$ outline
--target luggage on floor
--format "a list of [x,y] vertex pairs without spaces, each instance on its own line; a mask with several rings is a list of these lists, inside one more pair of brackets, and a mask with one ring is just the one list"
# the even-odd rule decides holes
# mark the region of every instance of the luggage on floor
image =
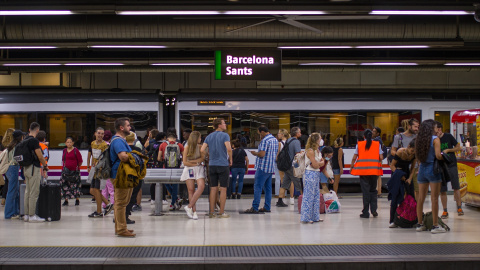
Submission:
[[[320,214],[324,214],[325,212],[325,201],[322,193],[320,193]],[[301,213],[301,208],[303,197],[303,195],[300,195],[298,198],[298,212]]]
[[324,193],[325,205],[325,212],[328,213],[339,213],[340,211],[341,205],[338,198],[336,194],[333,190],[330,190],[330,192],[325,194]]
[[406,196],[402,202],[397,208],[395,217],[394,218],[394,224],[402,228],[410,228],[417,224],[417,217],[416,208],[417,204],[414,198],[410,195],[406,195]]
[[40,192],[38,200],[38,216],[45,219],[47,221],[56,221],[60,220],[61,216],[61,188],[60,184],[56,183],[49,183],[40,185]]
[[[433,228],[433,217],[432,212],[428,212],[423,214],[423,223],[428,231],[431,231]],[[442,219],[439,216],[438,219],[438,225],[442,227],[447,231],[450,231],[450,227],[444,223]]]
[[26,184],[21,184],[20,187],[20,214],[21,216],[25,214],[24,211],[24,200],[25,196]]

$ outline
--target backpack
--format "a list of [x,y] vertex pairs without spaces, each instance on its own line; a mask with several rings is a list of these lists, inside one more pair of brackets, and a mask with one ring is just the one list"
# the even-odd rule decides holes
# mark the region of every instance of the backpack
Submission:
[[20,166],[25,167],[31,165],[32,165],[36,158],[35,159],[36,156],[33,150],[30,150],[28,146],[28,142],[33,139],[35,138],[32,137],[28,137],[30,138],[25,139],[16,145],[14,152],[14,159],[18,162]]
[[383,159],[386,159],[387,158],[389,153],[388,154],[388,150],[387,148],[383,143],[382,145],[382,149],[381,147],[383,154]]
[[306,168],[308,165],[306,161],[306,152],[302,152],[295,155],[293,165],[294,163],[293,173],[295,178],[303,178]]
[[[428,212],[423,215],[423,223],[428,231],[431,231],[433,227],[433,217],[432,212]],[[442,227],[447,231],[451,231],[450,230],[449,226],[445,224],[441,218],[439,216],[438,221],[438,225]]]
[[289,140],[291,141],[286,142],[284,146],[278,155],[277,160],[277,167],[279,171],[285,172],[289,170],[292,166],[292,163],[293,159],[291,159],[289,154],[288,152],[288,148],[289,144],[295,139]]
[[2,175],[6,173],[7,172],[10,165],[10,162],[8,162],[8,149],[4,149],[0,154],[0,175]]
[[163,143],[162,141],[158,142],[156,141],[149,150],[147,154],[148,158],[149,158],[147,164],[147,168],[159,168],[163,166],[160,166],[160,162],[157,159],[159,150],[159,146]]
[[416,208],[417,204],[414,198],[410,195],[406,195],[406,196],[403,201],[397,208],[396,213],[394,217],[394,224],[402,228],[411,228],[418,222],[417,217]]
[[167,140],[167,145],[165,149],[164,157],[165,167],[168,168],[179,168],[180,166],[180,148],[178,142],[173,143],[175,144],[170,144]]
[[111,165],[110,151],[110,147],[114,140],[115,140],[121,137],[117,137],[111,140],[111,142],[107,149],[103,151],[101,155],[99,156],[97,164],[95,166],[95,173],[94,177],[97,179],[109,179],[111,174],[112,164]]

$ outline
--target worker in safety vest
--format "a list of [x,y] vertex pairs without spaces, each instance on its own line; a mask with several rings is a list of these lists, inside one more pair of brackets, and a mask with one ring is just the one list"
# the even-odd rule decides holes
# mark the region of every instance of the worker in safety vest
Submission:
[[363,209],[360,218],[369,218],[369,208],[374,218],[378,216],[377,209],[377,177],[383,175],[382,165],[383,153],[380,143],[372,140],[372,132],[369,128],[364,131],[364,135],[365,141],[358,141],[351,163],[351,167],[350,174],[360,176],[360,183],[363,195]]

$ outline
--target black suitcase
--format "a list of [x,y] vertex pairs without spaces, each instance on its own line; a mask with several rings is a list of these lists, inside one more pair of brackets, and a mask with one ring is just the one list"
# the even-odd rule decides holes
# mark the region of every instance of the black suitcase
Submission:
[[43,218],[47,221],[56,221],[60,220],[61,216],[61,188],[60,184],[54,183],[49,183],[45,184],[41,184],[37,207],[39,217]]

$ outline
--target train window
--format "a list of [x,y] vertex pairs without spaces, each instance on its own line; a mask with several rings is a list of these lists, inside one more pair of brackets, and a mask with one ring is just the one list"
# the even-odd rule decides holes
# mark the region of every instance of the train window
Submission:
[[50,148],[65,148],[65,140],[67,136],[72,137],[76,147],[80,148],[80,147],[85,140],[87,144],[92,140],[88,140],[85,136],[87,124],[87,119],[86,114],[46,114],[46,130],[48,134],[49,144]]
[[443,131],[447,133],[451,133],[450,130],[450,111],[435,111],[435,115],[434,120],[439,122],[442,123],[443,127]]
[[6,130],[10,128],[19,129],[23,131],[28,131],[29,125],[29,119],[28,114],[2,114],[0,117],[1,126],[0,127],[0,136],[2,136],[5,134]]
[[380,127],[382,131],[382,139],[386,145],[391,145],[396,129],[400,124],[401,120],[415,117],[420,120],[420,111],[371,112],[361,111],[329,112],[267,112],[263,111],[223,112],[219,111],[205,112],[190,112],[182,111],[180,114],[180,123],[182,129],[189,128],[200,131],[204,137],[213,130],[211,123],[217,117],[222,117],[227,120],[227,131],[232,139],[238,139],[243,141],[245,146],[251,148],[257,147],[260,141],[260,138],[256,131],[259,125],[266,125],[272,133],[276,135],[279,129],[286,129],[290,131],[291,127],[297,126],[301,128],[303,135],[301,139],[302,145],[305,144],[309,134],[316,132],[321,132],[326,145],[333,145],[334,140],[339,137],[343,138],[346,147],[354,147],[360,137],[361,138],[365,129],[371,129],[376,126]]

